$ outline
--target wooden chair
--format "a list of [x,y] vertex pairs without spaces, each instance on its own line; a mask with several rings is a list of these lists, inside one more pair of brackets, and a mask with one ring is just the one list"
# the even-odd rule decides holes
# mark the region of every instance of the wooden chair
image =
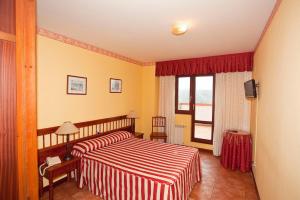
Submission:
[[163,139],[165,143],[167,141],[166,126],[166,117],[158,116],[154,116],[156,117],[152,117],[152,132],[150,136],[150,138],[151,140],[156,139]]

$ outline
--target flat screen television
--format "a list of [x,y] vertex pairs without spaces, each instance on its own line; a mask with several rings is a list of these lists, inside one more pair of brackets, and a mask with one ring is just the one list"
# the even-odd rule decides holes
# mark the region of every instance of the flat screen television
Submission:
[[245,82],[244,84],[245,94],[246,98],[256,98],[257,96],[257,94],[255,80],[253,79],[250,80]]

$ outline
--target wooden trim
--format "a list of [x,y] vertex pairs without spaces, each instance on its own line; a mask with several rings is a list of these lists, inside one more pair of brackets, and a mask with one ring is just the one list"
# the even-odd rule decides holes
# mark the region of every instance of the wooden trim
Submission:
[[124,61],[134,64],[142,66],[150,66],[156,64],[153,62],[145,62],[139,61],[117,53],[101,48],[95,46],[78,40],[73,38],[68,37],[64,35],[47,30],[43,28],[38,28],[38,34],[45,37],[52,39],[71,45],[81,48],[91,51],[107,56]]
[[[198,149],[199,152],[209,153],[213,154],[213,150],[201,148],[189,146],[184,144],[179,144],[182,146],[190,147]],[[215,156],[218,157],[220,156]]]
[[24,87],[25,89],[24,82],[25,77],[24,66],[24,57],[23,53],[24,49],[24,18],[23,20],[24,14],[24,4],[23,0],[16,0],[16,66],[17,80],[16,78],[17,86],[17,127],[17,142],[18,164],[18,186],[19,200],[23,200],[27,199],[27,187],[26,171],[25,156],[26,158],[25,149],[25,131],[24,112],[25,108],[24,99]]
[[143,61],[142,66],[152,66],[156,64],[155,62],[144,62]]
[[[76,143],[86,140],[91,139],[109,134],[113,132],[122,130],[127,131],[134,133],[134,125],[133,127],[134,120],[128,119],[126,115],[113,117],[83,122],[73,124],[78,128],[82,130],[82,134],[86,129],[89,134],[83,134],[79,135],[77,139],[74,137],[69,143],[71,147]],[[40,129],[37,130],[37,137],[42,137],[42,141],[43,145],[42,148],[38,149],[38,165],[44,162],[46,157],[51,156],[59,156],[63,158],[66,150],[65,146],[67,141],[62,140],[61,142],[51,143],[50,141],[50,145],[46,146],[44,141],[46,135],[51,139],[51,135],[55,134],[55,132],[59,126],[54,126],[56,127],[52,127]]]
[[8,33],[0,31],[0,40],[4,40],[12,42],[16,42],[16,36],[13,34]]
[[17,119],[18,141],[18,155],[19,199],[23,199],[38,200],[38,184],[37,161],[37,139],[36,135],[37,119],[36,101],[37,97],[36,92],[36,0],[16,0],[16,48],[17,82]]
[[271,24],[272,21],[279,8],[282,1],[283,0],[276,0],[275,6],[274,7],[264,28],[262,33],[261,34],[259,39],[255,47],[254,52],[256,52],[263,38],[266,33],[266,32]]
[[37,160],[37,139],[36,135],[37,125],[37,102],[36,71],[36,0],[24,0],[24,44],[25,42],[24,49],[25,85],[25,112],[26,126],[25,124],[26,132],[26,157],[27,193],[27,200],[29,196],[30,200],[38,199],[38,183]]
[[198,148],[199,152],[211,153],[212,155],[213,151],[213,150],[201,148]]
[[261,199],[260,196],[257,185],[256,180],[252,169],[251,167],[251,171],[252,175],[255,185],[256,192],[258,199],[259,200]]
[[[78,128],[80,128],[93,125],[106,123],[109,122],[115,121],[123,119],[127,119],[127,115],[123,115],[119,116],[107,118],[100,119],[88,121],[75,123],[73,124]],[[54,133],[59,127],[60,126],[56,126],[52,127],[39,129],[37,131],[37,136],[45,135],[47,134]]]
[[[106,131],[100,134],[96,134],[92,135],[77,139],[70,141],[69,142],[70,146],[72,146],[77,143],[80,142],[91,139],[99,137],[106,135],[107,135],[113,132],[125,130],[129,130],[131,133],[130,127],[131,129],[131,126],[127,126],[125,127],[124,127],[108,131]],[[49,151],[53,149],[62,147],[65,148],[66,142],[62,143],[61,143],[51,146],[45,147],[43,148],[38,150],[39,155],[40,154],[44,154],[42,153]],[[42,161],[43,163],[43,160]]]

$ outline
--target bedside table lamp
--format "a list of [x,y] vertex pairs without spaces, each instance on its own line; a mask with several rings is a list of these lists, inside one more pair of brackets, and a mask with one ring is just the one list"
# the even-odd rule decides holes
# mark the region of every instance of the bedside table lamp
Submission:
[[138,118],[135,112],[134,111],[130,111],[128,115],[127,114],[127,118],[131,119],[132,121],[132,129],[135,133],[135,119],[137,119]]
[[70,160],[72,159],[72,155],[70,154],[69,147],[69,135],[77,133],[79,133],[79,129],[72,123],[70,121],[66,121],[68,122],[65,122],[57,129],[56,134],[58,135],[62,135],[62,136],[66,135],[67,137],[66,149],[66,153],[64,159],[65,160]]

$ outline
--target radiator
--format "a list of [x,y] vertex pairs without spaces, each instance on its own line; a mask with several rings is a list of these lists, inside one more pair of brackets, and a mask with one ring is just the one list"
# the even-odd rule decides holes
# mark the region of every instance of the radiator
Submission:
[[182,145],[183,144],[183,140],[184,130],[185,126],[181,125],[175,125],[175,130],[174,137],[172,137],[172,140],[174,141],[170,142],[174,144],[178,144]]

